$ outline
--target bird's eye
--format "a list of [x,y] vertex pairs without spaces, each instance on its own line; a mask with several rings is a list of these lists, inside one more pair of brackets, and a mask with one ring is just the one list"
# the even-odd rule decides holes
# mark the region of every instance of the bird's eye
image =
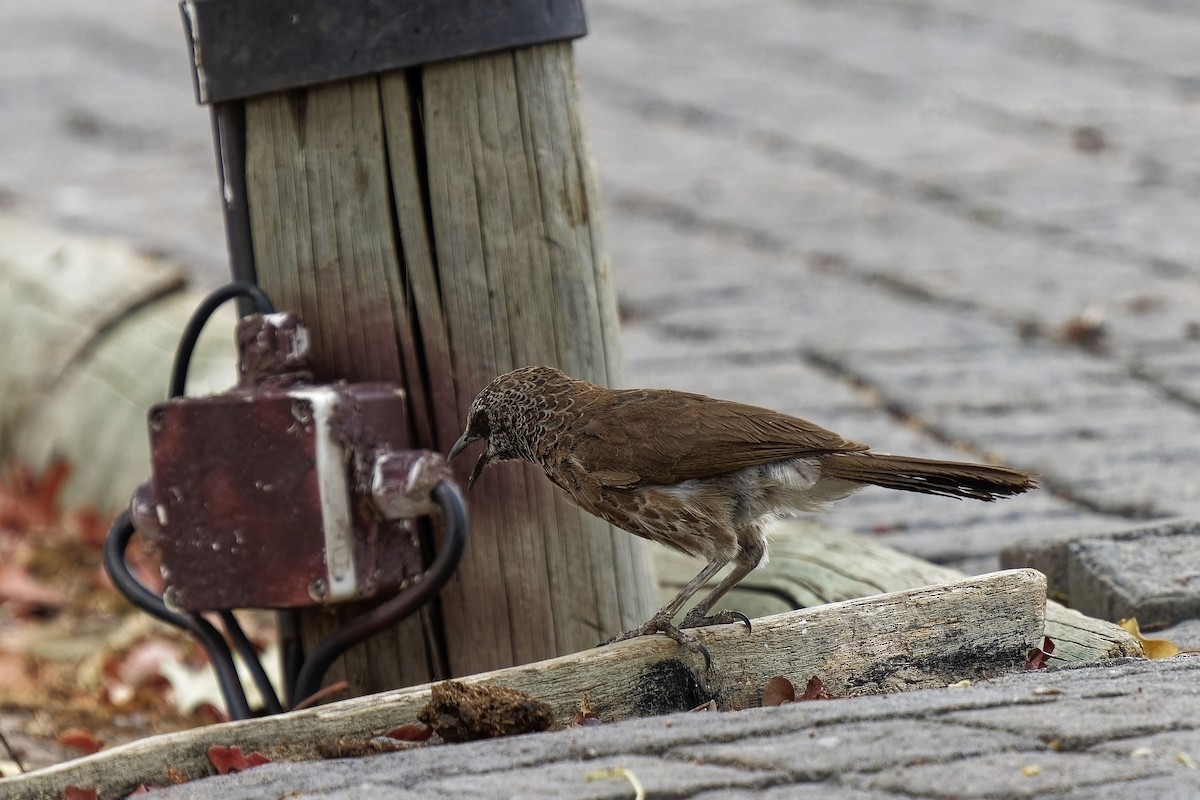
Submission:
[[472,421],[470,427],[471,434],[479,438],[486,438],[490,436],[490,427],[488,417],[484,414],[478,414]]

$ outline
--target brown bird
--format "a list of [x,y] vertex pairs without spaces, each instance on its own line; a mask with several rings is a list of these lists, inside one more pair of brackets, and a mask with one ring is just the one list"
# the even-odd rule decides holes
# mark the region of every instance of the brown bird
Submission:
[[449,460],[480,438],[488,441],[469,478],[469,489],[490,462],[519,459],[541,466],[547,477],[582,508],[621,529],[707,561],[706,566],[644,625],[613,640],[661,632],[694,649],[702,649],[696,640],[673,625],[672,619],[704,584],[731,561],[734,569],[689,611],[679,627],[687,628],[749,620],[735,612],[708,613],[719,599],[768,558],[766,530],[777,518],[796,512],[817,511],[867,485],[986,501],[1021,493],[1037,486],[1034,476],[1016,469],[882,454],[807,421],[767,409],[683,392],[660,389],[612,390],[570,377],[553,367],[531,366],[500,375],[477,395],[468,412],[465,431],[449,451]]

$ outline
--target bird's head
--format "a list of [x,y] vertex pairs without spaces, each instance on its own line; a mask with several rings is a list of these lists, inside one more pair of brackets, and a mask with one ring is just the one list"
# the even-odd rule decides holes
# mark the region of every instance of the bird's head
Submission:
[[482,439],[488,444],[477,461],[468,480],[469,490],[490,462],[520,459],[536,462],[539,441],[546,431],[550,404],[559,393],[555,390],[574,382],[558,369],[541,366],[521,368],[497,377],[476,396],[468,410],[464,431],[449,451],[447,460],[451,461],[470,444]]

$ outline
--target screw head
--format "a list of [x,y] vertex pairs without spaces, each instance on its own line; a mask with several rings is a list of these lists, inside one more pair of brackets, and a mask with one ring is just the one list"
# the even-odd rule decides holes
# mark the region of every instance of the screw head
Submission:
[[292,402],[291,412],[293,417],[302,424],[306,424],[311,421],[312,417],[311,406],[307,401],[297,399]]

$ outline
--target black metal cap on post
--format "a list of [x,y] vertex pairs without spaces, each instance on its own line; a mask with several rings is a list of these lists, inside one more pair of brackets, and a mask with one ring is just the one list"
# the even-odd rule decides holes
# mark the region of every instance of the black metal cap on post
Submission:
[[586,24],[581,0],[548,3],[541,0],[388,0],[182,0],[181,7],[191,46],[196,97],[204,105],[483,53],[573,39],[586,35]]

